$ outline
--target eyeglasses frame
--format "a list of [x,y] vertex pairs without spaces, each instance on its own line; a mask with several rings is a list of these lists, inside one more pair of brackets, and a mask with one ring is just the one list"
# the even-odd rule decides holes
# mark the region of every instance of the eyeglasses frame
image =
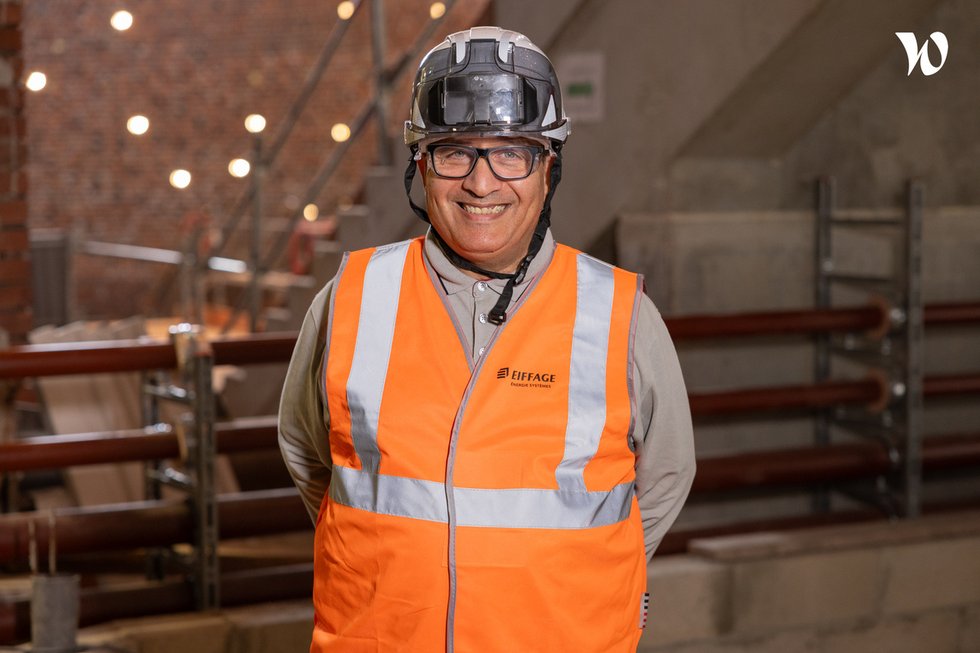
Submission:
[[[429,156],[433,171],[438,177],[448,179],[463,179],[470,176],[481,158],[485,159],[492,174],[501,181],[518,181],[530,177],[536,169],[539,157],[550,152],[550,148],[540,145],[502,145],[489,148],[482,148],[456,143],[437,142],[428,145],[425,150]],[[498,174],[491,163],[489,156],[492,152],[503,149],[514,149],[519,148],[531,151],[533,155],[531,166],[527,174],[519,177],[504,177]],[[447,176],[438,172],[432,157],[433,150],[441,147],[456,147],[476,152],[477,156],[473,160],[470,168],[465,174],[456,176]]]

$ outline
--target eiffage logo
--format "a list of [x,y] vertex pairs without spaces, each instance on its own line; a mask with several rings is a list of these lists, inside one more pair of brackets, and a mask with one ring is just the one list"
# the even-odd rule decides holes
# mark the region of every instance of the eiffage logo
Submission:
[[549,372],[541,372],[525,371],[514,369],[507,367],[503,367],[498,370],[496,375],[497,379],[506,379],[510,381],[510,385],[517,387],[527,387],[550,388],[556,381],[556,374]]
[[[916,36],[910,32],[899,32],[895,33],[905,49],[908,57],[908,73],[909,77],[918,63],[924,76],[930,76],[938,72],[943,66],[946,60],[948,52],[948,42],[944,33],[936,31],[919,48]],[[933,66],[928,51],[929,39],[935,44],[940,54],[940,61],[938,66]]]

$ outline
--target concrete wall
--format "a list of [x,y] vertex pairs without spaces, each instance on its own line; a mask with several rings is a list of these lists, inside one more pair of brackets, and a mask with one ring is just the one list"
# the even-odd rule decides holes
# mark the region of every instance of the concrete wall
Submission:
[[[819,174],[834,174],[849,182],[840,199],[850,207],[890,204],[909,176],[924,178],[931,206],[979,203],[980,129],[975,118],[980,101],[974,73],[980,64],[980,5],[970,0],[873,0],[857,3],[834,0],[585,0],[569,15],[570,3],[544,0],[529,15],[522,14],[518,0],[496,0],[499,22],[542,38],[561,75],[562,57],[577,53],[600,52],[605,63],[604,119],[598,123],[572,119],[573,131],[565,151],[565,181],[555,200],[554,224],[557,237],[579,247],[592,244],[614,216],[631,212],[800,209],[812,207],[811,181]],[[936,29],[949,36],[950,54],[940,73],[926,78],[917,70],[908,78],[906,54],[893,32],[914,31],[921,40]]]
[[690,555],[654,560],[650,567],[651,617],[638,651],[642,653],[864,653],[875,651],[894,653],[971,653],[980,649],[980,564],[975,552],[980,549],[980,515],[974,513],[901,523],[816,529],[793,534],[770,533],[695,541]]

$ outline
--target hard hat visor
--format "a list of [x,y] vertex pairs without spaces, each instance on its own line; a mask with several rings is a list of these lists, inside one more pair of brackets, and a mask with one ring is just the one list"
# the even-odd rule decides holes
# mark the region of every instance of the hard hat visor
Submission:
[[429,95],[428,102],[423,103],[422,116],[426,124],[447,127],[503,126],[528,124],[536,118],[537,106],[534,88],[521,76],[507,73],[488,74],[452,75],[433,82],[427,91]]

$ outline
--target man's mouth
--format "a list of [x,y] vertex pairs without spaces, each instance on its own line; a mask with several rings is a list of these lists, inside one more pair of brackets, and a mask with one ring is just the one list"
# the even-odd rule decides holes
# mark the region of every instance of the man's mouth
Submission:
[[462,209],[468,213],[476,215],[495,215],[503,212],[506,208],[507,204],[501,204],[485,206],[481,206],[459,203]]

